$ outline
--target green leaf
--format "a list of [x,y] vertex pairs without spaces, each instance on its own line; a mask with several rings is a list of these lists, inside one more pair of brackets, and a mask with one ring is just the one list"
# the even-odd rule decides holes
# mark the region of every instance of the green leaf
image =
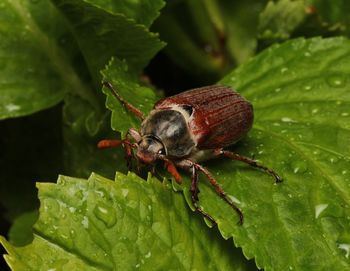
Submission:
[[187,208],[182,196],[169,188],[166,184],[152,178],[146,182],[133,174],[126,175],[118,174],[115,182],[94,174],[87,180],[61,176],[57,184],[47,183],[38,183],[39,197],[41,201],[40,216],[34,227],[35,232],[32,244],[22,247],[15,247],[2,238],[0,240],[9,254],[5,256],[6,261],[13,270],[47,270],[51,269],[72,270],[134,270],[138,268],[144,270],[246,270],[251,266],[243,261],[238,249],[234,249],[229,243],[217,238],[212,238],[207,227],[203,227],[199,218]]
[[91,74],[95,81],[95,85],[100,85],[100,76],[99,72],[106,64],[113,55],[127,60],[131,68],[138,72],[147,65],[149,61],[165,44],[158,39],[157,34],[152,33],[143,25],[138,24],[132,19],[127,18],[124,14],[116,13],[111,13],[87,1],[61,0],[52,0],[62,12],[70,22],[73,31],[87,63]]
[[[105,69],[101,72],[103,76],[103,81],[110,82],[124,100],[129,102],[146,114],[152,109],[155,102],[160,99],[161,95],[152,90],[149,86],[140,85],[138,78],[130,71],[126,62],[116,59],[112,59]],[[107,96],[106,105],[112,112],[112,119],[111,124],[113,129],[120,132],[124,135],[130,127],[138,128],[141,122],[134,115],[124,108],[120,102],[113,96],[110,90],[105,87],[104,86],[103,91]]]
[[217,1],[207,0],[205,2],[212,21],[215,23],[217,31],[221,32],[226,42],[226,49],[236,64],[244,63],[245,61],[255,54],[257,43],[258,26],[260,13],[263,9],[267,1],[257,1],[253,0],[245,1]]
[[63,54],[60,47],[60,40],[66,33],[66,28],[61,16],[57,12],[54,6],[47,1],[41,1],[37,3],[33,1],[5,0],[0,3],[0,37],[1,41],[0,52],[1,65],[0,72],[0,119],[22,116],[53,106],[62,100],[66,87],[62,81],[62,77],[66,77],[65,73],[72,69],[66,64],[66,58]]
[[133,1],[111,0],[85,0],[97,6],[99,6],[113,13],[118,13],[123,14],[127,17],[133,19],[138,24],[142,24],[149,27],[152,23],[159,15],[159,11],[166,3],[162,0],[141,0]]
[[235,226],[237,219],[235,213],[214,197],[212,189],[202,183],[200,198],[204,209],[217,219],[220,230],[224,237],[232,236],[236,245],[243,248],[243,253],[249,258],[254,257],[258,267],[267,270],[350,270],[348,249],[350,242],[349,236],[350,204],[350,125],[350,82],[348,76],[350,69],[350,41],[343,38],[324,39],[317,38],[308,40],[300,39],[273,46],[239,68],[222,80],[220,84],[233,86],[252,102],[255,109],[255,122],[251,133],[234,149],[239,153],[254,157],[266,165],[273,168],[284,177],[284,183],[273,186],[273,179],[267,175],[238,162],[224,160],[205,163],[227,192],[239,200],[238,204],[245,216],[244,226]]
[[276,2],[269,1],[264,11],[260,14],[259,27],[260,37],[261,39],[276,40],[283,40],[289,38],[291,34],[304,20],[306,16],[306,13],[304,9],[304,0],[298,0],[294,1],[290,0],[280,0]]
[[319,21],[323,27],[327,28],[330,32],[339,31],[340,33],[349,35],[350,31],[350,19],[348,15],[348,10],[350,10],[350,2],[342,0],[308,0],[310,6],[315,9],[315,12],[318,16]]
[[37,210],[29,212],[26,212],[22,214],[16,218],[9,231],[9,239],[11,243],[12,244],[16,246],[22,246],[28,244],[32,242],[33,238],[32,228],[38,218],[38,212]]

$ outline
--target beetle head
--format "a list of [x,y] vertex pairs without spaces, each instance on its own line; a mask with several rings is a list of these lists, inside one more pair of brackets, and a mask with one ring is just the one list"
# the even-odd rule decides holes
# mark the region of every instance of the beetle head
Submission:
[[154,161],[158,159],[159,155],[164,154],[165,154],[165,149],[161,141],[155,137],[153,136],[143,136],[138,144],[137,152],[136,155],[139,160],[146,164],[150,164],[154,162]]

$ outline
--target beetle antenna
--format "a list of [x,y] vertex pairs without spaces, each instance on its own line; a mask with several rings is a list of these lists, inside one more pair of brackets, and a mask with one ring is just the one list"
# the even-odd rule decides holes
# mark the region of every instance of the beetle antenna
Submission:
[[109,89],[112,94],[127,110],[142,121],[146,118],[145,117],[144,113],[139,110],[139,109],[135,107],[131,104],[123,99],[119,94],[114,88],[112,84],[109,82],[105,81],[104,83],[103,81],[103,86],[104,86]]

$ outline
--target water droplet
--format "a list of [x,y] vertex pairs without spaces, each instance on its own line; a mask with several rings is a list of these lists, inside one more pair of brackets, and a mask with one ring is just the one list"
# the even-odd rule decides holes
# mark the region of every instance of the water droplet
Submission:
[[311,90],[312,88],[312,86],[310,85],[307,85],[303,86],[303,89],[306,90]]
[[283,122],[295,123],[298,122],[288,117],[282,117],[281,120]]
[[342,115],[341,116],[345,117],[349,116],[349,113],[348,112],[344,112],[340,114]]
[[69,207],[69,211],[72,213],[75,213],[76,209],[75,207]]
[[312,114],[314,114],[318,113],[319,109],[320,108],[315,108],[313,109],[312,110]]
[[151,256],[151,251],[149,251],[145,256],[145,258],[150,258]]
[[228,196],[232,202],[237,204],[241,204],[241,201],[235,197],[231,195],[228,195]]
[[291,166],[293,170],[293,171],[295,174],[299,173],[303,173],[307,171],[308,170],[308,166],[306,161],[304,160],[296,160],[292,162]]
[[307,52],[304,53],[305,58],[306,57],[310,57],[311,55],[311,53],[307,51]]
[[88,217],[84,216],[82,222],[81,220],[81,225],[82,223],[83,227],[87,229],[89,226],[89,221]]
[[17,105],[11,103],[5,106],[5,107],[8,112],[18,111],[21,107]]
[[338,75],[331,75],[333,76],[329,76],[326,80],[328,84],[332,87],[339,88],[344,87],[344,86],[346,82],[346,78],[344,76]]
[[93,213],[94,211],[95,216],[100,220],[109,228],[116,224],[116,214],[114,209],[106,204],[102,202],[99,202],[95,207]]
[[347,170],[343,170],[342,173],[342,175],[345,175],[347,172]]
[[339,161],[338,157],[334,156],[330,156],[329,159],[330,162],[333,163],[333,164],[338,162]]
[[316,205],[315,208],[315,218],[318,218],[321,213],[328,207],[328,204],[318,204],[320,205]]
[[105,190],[101,188],[101,189],[94,190],[96,191],[94,192],[98,195],[100,196],[98,197],[105,198],[106,196],[106,191]]
[[124,198],[128,196],[126,195],[128,195],[129,191],[128,189],[122,189],[122,194]]
[[284,68],[281,68],[280,72],[283,74],[287,72],[288,70],[288,68],[286,67],[282,67]]
[[277,93],[281,91],[281,88],[276,88],[275,91]]
[[345,243],[343,244],[338,244],[338,248],[344,250],[345,252],[345,257],[348,258],[349,258],[350,248],[350,244],[345,244]]

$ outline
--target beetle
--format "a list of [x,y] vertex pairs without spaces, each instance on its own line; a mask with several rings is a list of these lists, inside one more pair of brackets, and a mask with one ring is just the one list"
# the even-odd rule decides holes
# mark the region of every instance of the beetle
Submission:
[[132,154],[132,149],[136,149],[136,156],[139,161],[145,164],[153,164],[158,160],[164,161],[166,168],[179,184],[182,176],[178,173],[177,168],[182,168],[191,172],[191,199],[195,210],[215,224],[215,220],[198,205],[199,200],[198,195],[198,172],[202,172],[215,189],[216,193],[236,211],[239,217],[239,223],[243,224],[243,213],[233,202],[209,171],[198,162],[221,156],[240,161],[256,168],[263,170],[274,177],[277,184],[283,179],[273,170],[249,158],[224,149],[234,144],[247,134],[253,123],[253,106],[237,92],[227,86],[215,85],[207,86],[186,91],[176,95],[159,100],[154,106],[147,117],[139,109],[123,99],[108,81],[102,84],[109,89],[114,97],[118,99],[124,107],[142,121],[140,130],[131,127],[123,140],[103,140],[98,143],[99,148],[115,147],[120,145],[124,146],[129,167]]

